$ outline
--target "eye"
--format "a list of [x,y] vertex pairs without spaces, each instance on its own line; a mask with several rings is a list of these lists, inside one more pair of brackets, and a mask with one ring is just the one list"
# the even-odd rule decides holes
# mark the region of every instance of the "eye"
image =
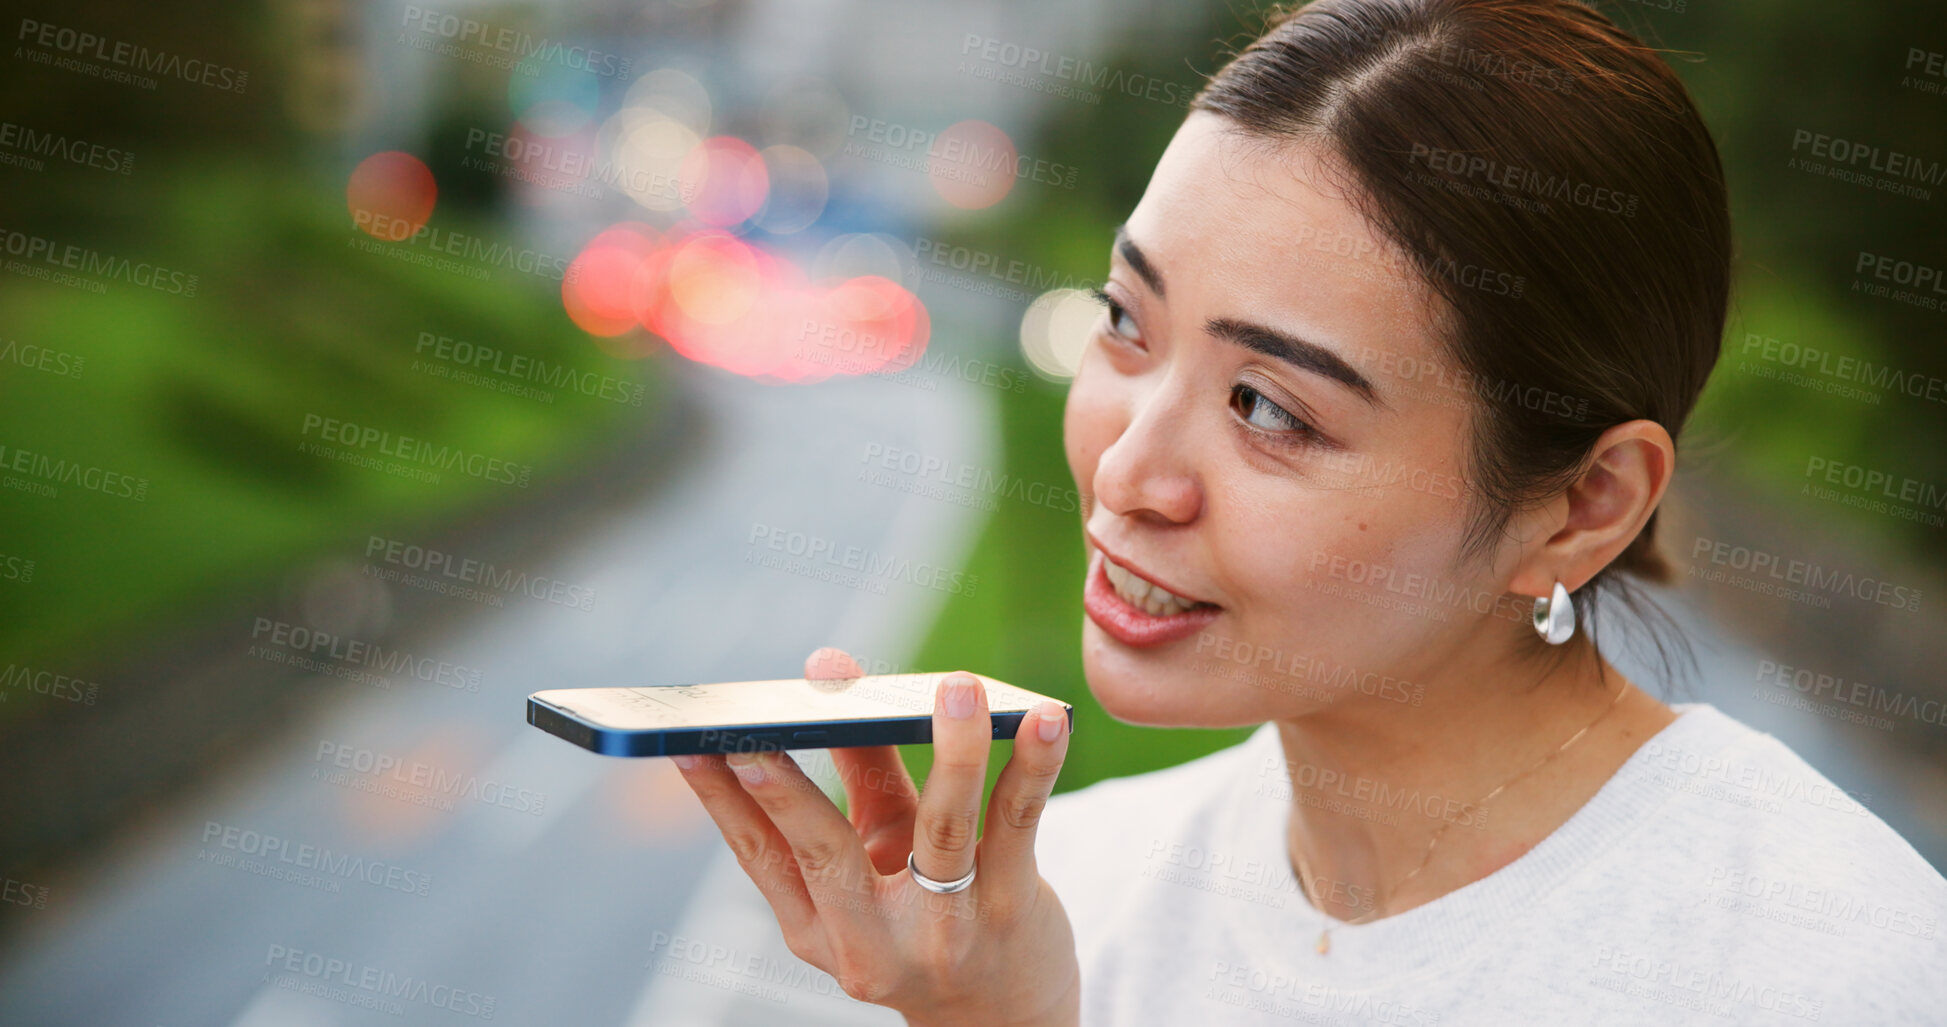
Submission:
[[1127,310],[1123,307],[1104,290],[1098,288],[1092,290],[1094,297],[1106,307],[1108,312],[1108,326],[1111,333],[1132,342],[1140,343],[1141,339],[1140,330]]
[[1303,445],[1320,441],[1320,435],[1312,426],[1270,400],[1249,385],[1237,384],[1232,387],[1230,402],[1231,407],[1243,422],[1258,433],[1280,443]]

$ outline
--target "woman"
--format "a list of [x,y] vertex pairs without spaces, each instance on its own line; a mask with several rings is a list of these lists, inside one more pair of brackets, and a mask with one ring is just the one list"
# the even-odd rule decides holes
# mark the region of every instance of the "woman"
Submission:
[[[1568,0],[1320,0],[1279,20],[1203,89],[1112,247],[1104,316],[1071,388],[1064,430],[1090,556],[1082,640],[1089,688],[1114,717],[1154,726],[1261,726],[1245,743],[1169,770],[1101,783],[1047,802],[1068,742],[1058,711],[1040,710],[1024,724],[976,834],[990,732],[980,691],[950,675],[935,709],[936,765],[918,796],[894,750],[834,750],[850,799],[850,821],[786,759],[698,758],[683,772],[774,909],[790,948],[863,1000],[893,1007],[915,1024],[1447,1023],[1938,1022],[1947,999],[1947,883],[1895,834],[1777,742],[1702,704],[1665,707],[1610,666],[1586,631],[1595,601],[1636,579],[1667,580],[1653,537],[1680,430],[1717,358],[1729,291],[1731,235],[1717,151],[1680,82],[1656,56],[1600,15]],[[820,652],[809,674],[856,675],[843,654]]]

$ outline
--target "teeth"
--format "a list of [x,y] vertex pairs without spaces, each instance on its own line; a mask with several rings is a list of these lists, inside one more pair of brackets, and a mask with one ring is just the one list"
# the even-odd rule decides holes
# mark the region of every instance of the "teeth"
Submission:
[[1152,587],[1147,581],[1136,576],[1123,567],[1105,559],[1105,568],[1109,579],[1119,593],[1134,605],[1143,606],[1151,594]]
[[1131,604],[1154,616],[1168,616],[1182,613],[1192,608],[1195,604],[1179,597],[1141,578],[1105,557],[1105,574],[1117,593]]

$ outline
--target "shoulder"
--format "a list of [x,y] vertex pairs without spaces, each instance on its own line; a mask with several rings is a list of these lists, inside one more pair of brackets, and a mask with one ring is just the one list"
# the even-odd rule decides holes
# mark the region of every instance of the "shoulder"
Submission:
[[[1623,921],[1632,921],[1692,953],[1696,965],[1723,967],[1734,987],[1800,988],[1796,1007],[1888,1022],[1938,1005],[1947,989],[1937,975],[1947,955],[1947,880],[1860,800],[1835,784],[1774,737],[1751,728],[1705,704],[1684,707],[1685,729],[1651,738],[1632,759],[1625,787],[1640,787],[1656,798],[1656,812],[1630,846],[1624,881],[1583,883],[1608,892],[1606,902]],[[1823,974],[1799,975],[1793,967],[1823,966]]]
[[1872,796],[1847,792],[1809,764],[1777,738],[1754,729],[1703,703],[1684,707],[1694,730],[1652,737],[1635,756],[1643,781],[1667,794],[1663,820],[1729,843],[1729,850],[1766,864],[1787,864],[1829,875],[1843,868],[1864,868],[1880,886],[1925,890],[1947,888],[1947,881],[1908,843],[1867,808]]

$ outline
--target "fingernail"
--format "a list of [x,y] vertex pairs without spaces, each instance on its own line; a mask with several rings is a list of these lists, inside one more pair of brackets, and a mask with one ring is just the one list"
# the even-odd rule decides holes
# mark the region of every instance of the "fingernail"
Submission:
[[1064,727],[1065,715],[1061,707],[1051,703],[1044,703],[1037,709],[1039,738],[1044,742],[1052,742],[1059,738]]
[[964,675],[957,675],[947,680],[944,700],[945,712],[949,718],[962,719],[972,716],[975,708],[975,694],[976,682]]
[[693,769],[696,764],[696,757],[692,755],[677,755],[672,757],[673,762],[681,769],[687,770]]
[[765,772],[756,753],[740,753],[727,756],[725,761],[744,784],[751,785],[761,784],[765,779]]

